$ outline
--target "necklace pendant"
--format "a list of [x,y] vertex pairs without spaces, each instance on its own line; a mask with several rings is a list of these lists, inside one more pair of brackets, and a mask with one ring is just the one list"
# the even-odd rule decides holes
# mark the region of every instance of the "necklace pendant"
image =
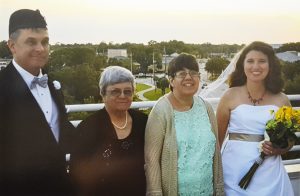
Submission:
[[255,107],[256,105],[257,102],[258,104],[258,100],[257,99],[253,99],[252,102]]
[[261,95],[263,96],[258,99],[252,98],[252,97],[249,91],[248,92],[248,99],[251,100],[249,101],[253,103],[253,106],[257,106],[255,105],[259,104],[260,101],[262,101],[265,93],[265,91],[263,95]]

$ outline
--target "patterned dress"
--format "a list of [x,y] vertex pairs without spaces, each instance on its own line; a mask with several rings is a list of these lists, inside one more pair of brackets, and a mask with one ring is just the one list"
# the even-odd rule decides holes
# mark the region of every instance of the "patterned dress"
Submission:
[[213,194],[213,157],[215,149],[215,144],[216,140],[214,134],[212,133],[209,118],[206,110],[205,105],[201,99],[194,98],[194,103],[191,109],[183,112],[175,111],[175,125],[178,150],[178,194],[182,196],[185,195],[205,196]]

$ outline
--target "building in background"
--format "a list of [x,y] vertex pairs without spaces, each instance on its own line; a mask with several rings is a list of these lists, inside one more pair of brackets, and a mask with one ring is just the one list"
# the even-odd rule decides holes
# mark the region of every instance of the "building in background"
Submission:
[[276,53],[276,55],[279,59],[283,61],[289,62],[293,63],[292,62],[300,61],[300,52],[294,51],[288,51],[284,52]]
[[116,58],[119,59],[123,57],[124,58],[128,58],[127,51],[127,49],[108,49],[107,54],[108,59],[112,58]]

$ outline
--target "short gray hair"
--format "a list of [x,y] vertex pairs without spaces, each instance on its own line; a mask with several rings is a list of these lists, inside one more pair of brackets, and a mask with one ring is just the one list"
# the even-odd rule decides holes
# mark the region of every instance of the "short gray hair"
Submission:
[[119,66],[110,66],[106,68],[105,68],[101,75],[99,83],[100,95],[103,96],[107,93],[106,92],[107,86],[125,82],[130,82],[132,85],[133,90],[135,87],[135,82],[133,74],[127,69]]
[[[25,30],[23,29],[17,29],[17,30],[11,33],[9,37],[11,40],[16,41],[17,39],[20,35],[22,30]],[[43,30],[47,31],[47,28],[28,28],[26,29],[30,29],[34,32],[38,33],[42,31]]]
[[21,33],[20,29],[19,29],[15,31],[9,36],[10,39],[16,41],[19,36]]

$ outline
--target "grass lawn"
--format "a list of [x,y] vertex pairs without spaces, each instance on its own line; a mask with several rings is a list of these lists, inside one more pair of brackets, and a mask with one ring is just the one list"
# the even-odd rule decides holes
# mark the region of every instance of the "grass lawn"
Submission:
[[[144,96],[145,97],[150,100],[153,101],[157,100],[158,99],[162,96],[161,89],[156,88],[158,89],[154,90],[153,90],[145,93]],[[167,94],[170,90],[168,87],[166,90],[166,92]]]
[[138,92],[146,89],[151,88],[151,86],[144,84],[140,83],[136,83],[136,92]]

